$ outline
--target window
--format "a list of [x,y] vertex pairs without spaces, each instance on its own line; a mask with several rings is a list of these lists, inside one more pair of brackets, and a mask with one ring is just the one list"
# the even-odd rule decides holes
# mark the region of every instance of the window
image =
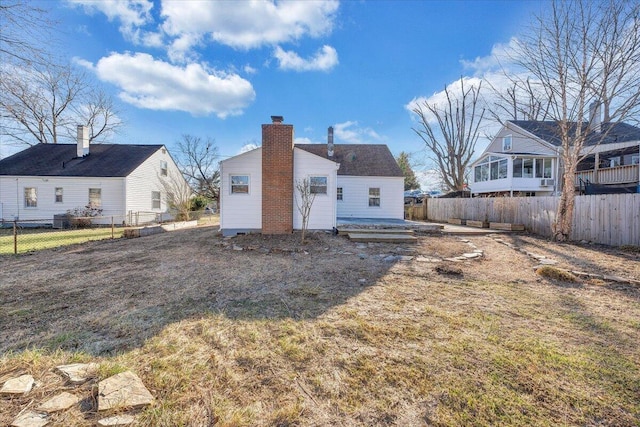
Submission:
[[523,158],[523,172],[522,177],[527,178],[533,178],[534,176],[534,159],[529,158],[525,158],[524,160]]
[[621,160],[620,156],[616,156],[609,159],[609,167],[616,167],[621,165]]
[[24,204],[25,208],[33,208],[37,207],[37,189],[34,187],[25,187],[24,190]]
[[167,176],[168,174],[168,165],[166,161],[160,161],[160,165],[161,173],[162,176]]
[[151,193],[152,205],[152,209],[161,209],[161,192],[159,191],[152,191]]
[[494,156],[490,156],[481,161],[474,169],[474,176],[475,182],[479,182],[507,178],[508,160],[505,158]]
[[546,178],[552,178],[552,159],[540,159],[537,161],[543,161],[543,177]]
[[337,187],[337,191],[336,192],[338,201],[342,201],[343,199],[343,188],[341,187]]
[[513,177],[517,177],[521,178],[523,173],[523,159],[519,158],[517,158],[513,160]]
[[100,208],[101,206],[101,189],[99,188],[89,188],[89,205],[92,207],[96,208]]
[[231,194],[249,194],[249,175],[231,175]]
[[380,188],[369,188],[369,207],[380,207]]
[[327,177],[317,176],[312,176],[309,178],[310,192],[312,194],[327,194]]
[[63,188],[61,187],[56,187],[55,190],[55,203],[62,203],[63,201]]
[[631,158],[631,163],[632,165],[636,165],[640,164],[640,155],[632,155]]
[[512,148],[512,136],[510,135],[503,137],[502,146],[502,150],[505,151],[510,151]]

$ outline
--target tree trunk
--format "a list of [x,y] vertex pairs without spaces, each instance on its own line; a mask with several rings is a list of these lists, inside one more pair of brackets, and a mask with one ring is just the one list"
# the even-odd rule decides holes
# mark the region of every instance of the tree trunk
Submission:
[[576,166],[566,168],[563,177],[563,187],[558,206],[555,223],[553,225],[553,231],[555,241],[563,242],[569,240],[571,234],[572,228],[573,213],[575,204],[575,192],[574,179]]

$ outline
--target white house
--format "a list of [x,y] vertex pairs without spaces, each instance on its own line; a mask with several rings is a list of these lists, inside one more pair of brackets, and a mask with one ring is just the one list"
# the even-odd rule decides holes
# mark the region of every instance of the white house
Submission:
[[4,159],[0,160],[0,218],[7,220],[37,220],[51,224],[55,215],[91,204],[102,209],[102,216],[113,217],[116,223],[130,223],[153,218],[168,211],[163,180],[176,180],[184,184],[184,179],[166,148],[162,145],[90,144],[86,127],[78,126],[78,144],[38,144]]
[[[562,184],[561,143],[558,137],[558,123],[549,121],[507,121],[479,158],[472,164],[471,193],[477,195],[544,196],[560,193]],[[592,122],[590,131],[581,154],[584,159],[579,163],[574,185],[586,194],[616,192],[636,192],[639,184],[639,165],[640,129],[624,123],[609,124]],[[585,129],[590,125],[584,123]]]
[[329,140],[327,144],[294,144],[293,125],[282,124],[282,116],[272,116],[273,123],[262,126],[262,147],[221,161],[221,206],[220,215],[221,229],[224,235],[233,235],[238,233],[259,232],[266,234],[290,233],[294,229],[301,229],[302,218],[297,208],[299,193],[296,189],[296,183],[308,178],[312,192],[315,196],[309,220],[309,229],[330,230],[336,226],[337,217],[382,218],[404,219],[403,199],[404,179],[402,172],[386,145],[361,144],[333,145],[333,129],[329,128]]

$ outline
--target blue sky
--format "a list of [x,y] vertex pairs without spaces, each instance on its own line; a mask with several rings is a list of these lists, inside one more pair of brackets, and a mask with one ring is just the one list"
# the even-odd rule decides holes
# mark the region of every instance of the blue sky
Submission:
[[168,145],[170,152],[182,134],[214,138],[223,157],[237,154],[246,144],[261,142],[261,124],[270,122],[270,115],[283,115],[286,123],[294,124],[298,142],[325,142],[327,126],[336,127],[336,143],[387,143],[395,156],[401,151],[412,152],[417,163],[422,162],[424,147],[410,128],[415,125],[409,107],[414,100],[434,98],[443,88],[463,76],[474,77],[499,46],[509,43],[544,5],[544,1],[331,1],[265,2],[237,1],[65,0],[43,3],[58,21],[60,54],[87,68],[114,98],[126,127],[112,142]]

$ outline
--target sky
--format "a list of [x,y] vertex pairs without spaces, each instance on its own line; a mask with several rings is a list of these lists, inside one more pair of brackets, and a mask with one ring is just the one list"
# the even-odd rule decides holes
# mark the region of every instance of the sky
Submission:
[[91,74],[115,100],[124,128],[109,142],[137,144],[165,144],[171,152],[184,134],[214,139],[222,159],[261,143],[261,124],[270,123],[272,114],[284,116],[284,122],[294,125],[296,143],[326,143],[327,127],[335,127],[335,143],[385,143],[396,156],[402,151],[410,153],[418,172],[429,168],[423,143],[411,128],[418,125],[410,108],[420,102],[438,99],[443,89],[462,77],[473,79],[495,64],[496,53],[513,39],[545,5],[544,0],[513,1],[419,1],[415,0],[325,1],[139,0],[55,0],[38,2],[49,9],[56,23],[58,54],[68,58]]

